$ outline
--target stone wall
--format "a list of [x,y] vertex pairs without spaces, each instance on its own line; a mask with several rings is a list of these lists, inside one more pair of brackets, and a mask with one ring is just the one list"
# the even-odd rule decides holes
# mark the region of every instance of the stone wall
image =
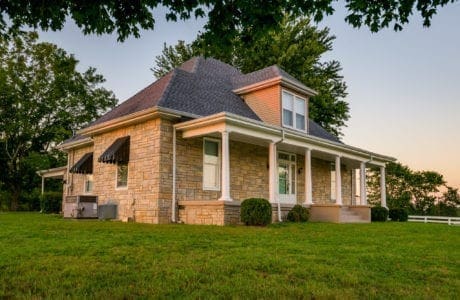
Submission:
[[[249,198],[255,197],[268,199],[269,194],[268,187],[268,148],[264,147],[235,141],[231,141],[230,146],[230,175],[231,179],[230,190],[230,194],[233,200],[240,201]],[[177,192],[176,190],[178,201],[203,200],[216,200],[220,198],[221,192],[215,191],[203,190],[203,138],[182,139],[178,132],[177,143],[177,154],[176,158],[177,166],[176,180]]]
[[[313,201],[314,203],[323,204],[327,204],[334,203],[331,199],[331,161],[322,160],[317,158],[312,158],[312,179]],[[352,170],[348,169],[343,165],[341,167],[342,191],[342,201],[345,206],[351,204],[352,192]]]

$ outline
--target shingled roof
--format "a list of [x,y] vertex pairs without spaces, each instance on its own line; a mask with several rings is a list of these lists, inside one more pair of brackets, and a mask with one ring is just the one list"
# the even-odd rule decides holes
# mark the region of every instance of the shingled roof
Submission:
[[[91,126],[102,123],[156,106],[198,116],[207,116],[222,112],[228,112],[259,121],[261,120],[242,99],[232,91],[235,89],[261,81],[280,76],[305,87],[302,83],[277,66],[272,66],[252,73],[244,74],[234,67],[212,58],[194,57],[169,73],[148,86],[89,125]],[[317,124],[310,120],[309,126],[311,135],[336,142],[341,142],[336,137],[325,130]]]

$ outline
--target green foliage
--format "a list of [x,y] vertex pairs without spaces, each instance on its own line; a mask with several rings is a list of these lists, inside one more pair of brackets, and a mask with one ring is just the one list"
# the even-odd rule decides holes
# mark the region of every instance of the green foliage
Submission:
[[251,198],[244,200],[241,204],[241,214],[240,212],[241,221],[247,225],[254,226],[265,226],[271,223],[272,215],[272,209],[271,205],[268,200],[261,198]]
[[384,207],[378,206],[376,206],[371,208],[371,221],[374,222],[383,222],[387,221],[388,217],[388,209]]
[[58,213],[61,211],[62,201],[62,192],[45,192],[40,198],[40,204],[41,212],[46,213]]
[[[386,165],[386,188],[389,208],[406,208],[410,213],[421,214],[433,214],[437,200],[436,195],[445,183],[442,175],[433,171],[414,171],[398,162],[391,162]],[[367,177],[367,181],[370,203],[374,205],[380,202],[380,171],[372,168]]]
[[19,209],[20,199],[24,199],[41,180],[35,173],[38,169],[46,169],[65,164],[66,160],[63,154],[53,150],[54,146],[72,135],[72,131],[81,127],[93,120],[115,105],[116,100],[112,92],[99,86],[106,80],[92,67],[82,73],[76,70],[78,62],[75,58],[53,44],[47,43],[39,43],[37,32],[19,33],[12,39],[0,38],[0,101],[1,105],[0,116],[0,181],[2,189],[8,191],[11,196],[10,207],[13,210]]
[[394,208],[389,210],[389,217],[392,221],[396,221],[405,222],[408,220],[408,213],[406,209],[402,208]]
[[460,267],[458,256],[460,241],[460,227],[443,224],[398,223],[390,222],[375,224],[290,223],[274,224],[266,227],[170,225],[155,225],[134,223],[66,220],[57,216],[34,213],[0,213],[0,299],[39,299],[87,298],[116,299],[146,298],[203,299],[223,298],[228,299],[389,299],[457,299],[459,294],[458,276]]
[[307,222],[309,218],[310,215],[309,210],[301,205],[296,205],[288,212],[287,219],[290,222]]
[[203,55],[210,56],[230,64],[238,68],[244,73],[256,71],[275,64],[279,66],[309,87],[318,91],[319,95],[311,98],[309,102],[309,117],[330,132],[338,136],[341,135],[341,131],[349,117],[349,106],[343,99],[347,95],[345,82],[340,74],[341,70],[340,62],[334,60],[326,61],[320,59],[331,50],[335,37],[329,34],[329,29],[319,29],[311,25],[309,18],[298,18],[293,15],[284,15],[276,29],[269,30],[262,35],[246,40],[244,30],[240,31],[238,35],[228,43],[213,43],[211,48],[202,34],[189,46],[180,40],[176,46],[164,46],[162,54],[155,58],[155,65],[152,71],[157,78],[163,76],[185,61],[194,56]]
[[[207,0],[183,1],[152,0],[142,1],[111,1],[107,0],[93,1],[79,1],[77,6],[74,1],[47,1],[3,0],[0,6],[0,33],[4,33],[9,28],[15,29],[24,26],[46,30],[61,30],[67,20],[72,19],[79,28],[86,34],[93,33],[100,34],[117,32],[120,42],[132,35],[139,38],[141,30],[154,29],[155,19],[159,11],[165,14],[166,19],[170,21],[185,20],[195,17],[207,17],[205,43],[211,47],[217,44],[226,44],[237,36],[242,35],[243,40],[259,36],[269,30],[273,30],[281,20],[284,12],[298,16],[309,15],[317,22],[321,21],[325,15],[330,15],[334,13],[335,0],[309,1],[290,1],[286,0],[270,1],[255,1],[239,0],[229,1]],[[438,8],[456,0],[369,1],[365,0],[347,0],[345,6],[347,13],[345,21],[354,27],[367,26],[373,33],[390,26],[396,31],[401,30],[403,25],[408,23],[411,15],[419,13],[423,21],[423,26],[430,26],[432,17],[436,14]],[[6,20],[12,24],[7,26]]]

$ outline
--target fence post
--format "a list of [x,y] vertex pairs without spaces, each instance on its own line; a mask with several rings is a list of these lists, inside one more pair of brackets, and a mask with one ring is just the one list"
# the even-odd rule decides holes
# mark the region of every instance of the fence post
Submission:
[[424,219],[424,223],[427,223],[427,217],[425,215]]
[[451,225],[451,218],[449,216],[448,221],[448,225]]

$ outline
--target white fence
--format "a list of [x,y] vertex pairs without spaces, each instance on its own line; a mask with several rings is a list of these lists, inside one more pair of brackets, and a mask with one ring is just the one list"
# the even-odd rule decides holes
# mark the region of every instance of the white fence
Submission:
[[435,223],[444,223],[450,225],[460,225],[460,217],[453,217],[433,216],[425,216],[409,215],[408,221],[411,222]]

